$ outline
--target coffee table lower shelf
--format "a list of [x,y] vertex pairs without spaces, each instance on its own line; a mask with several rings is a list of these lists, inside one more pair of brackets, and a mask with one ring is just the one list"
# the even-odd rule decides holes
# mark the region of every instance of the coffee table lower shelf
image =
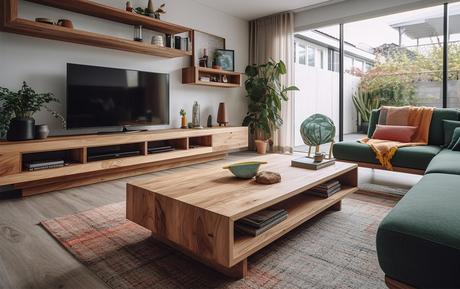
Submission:
[[233,264],[235,264],[246,258],[267,245],[271,243],[293,229],[297,227],[318,214],[330,208],[334,209],[335,208],[340,209],[341,200],[348,195],[357,191],[358,187],[352,187],[344,186],[342,190],[330,197],[325,199],[303,193],[290,198],[275,205],[272,207],[288,210],[288,218],[265,232],[255,237],[247,235],[235,234],[233,248]]

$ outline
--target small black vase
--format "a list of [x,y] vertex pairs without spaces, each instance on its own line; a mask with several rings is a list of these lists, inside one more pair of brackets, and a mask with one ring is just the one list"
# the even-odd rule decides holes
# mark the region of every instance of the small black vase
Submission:
[[16,117],[12,119],[11,119],[9,127],[7,134],[7,140],[10,141],[16,141],[29,140],[34,139],[35,120],[33,118],[27,117],[21,118],[23,117]]
[[46,139],[48,136],[50,132],[48,125],[44,124],[40,124],[42,125],[35,125],[35,138],[38,139]]

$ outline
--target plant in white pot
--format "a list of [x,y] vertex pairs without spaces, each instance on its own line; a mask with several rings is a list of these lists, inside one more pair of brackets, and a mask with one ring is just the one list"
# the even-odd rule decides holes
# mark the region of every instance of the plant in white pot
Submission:
[[281,84],[281,76],[287,73],[285,64],[281,61],[277,62],[271,60],[266,63],[261,65],[247,65],[245,72],[247,79],[245,82],[245,88],[249,99],[248,112],[243,121],[243,126],[248,126],[251,134],[255,139],[257,153],[263,154],[266,153],[268,140],[271,139],[273,131],[279,129],[283,123],[281,116],[281,107],[282,101],[288,101],[287,92],[298,90],[297,86],[285,86]]

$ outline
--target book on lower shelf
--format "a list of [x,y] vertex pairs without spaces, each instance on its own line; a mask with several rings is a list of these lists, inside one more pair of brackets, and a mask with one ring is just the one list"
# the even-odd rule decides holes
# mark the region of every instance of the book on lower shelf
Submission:
[[235,222],[235,230],[239,232],[244,234],[248,234],[252,236],[256,236],[266,231],[276,225],[287,219],[288,215],[287,211],[283,209],[265,209],[258,212],[254,213],[239,220]]
[[327,198],[333,195],[339,191],[341,190],[341,185],[339,181],[337,180],[332,180],[314,187],[308,190],[307,193],[313,195],[318,196],[323,198]]

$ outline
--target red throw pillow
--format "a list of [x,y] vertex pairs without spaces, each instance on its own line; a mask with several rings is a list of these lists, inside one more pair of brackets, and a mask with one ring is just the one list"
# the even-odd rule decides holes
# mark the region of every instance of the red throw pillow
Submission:
[[410,142],[412,138],[416,131],[417,127],[409,126],[382,125],[377,125],[376,129],[372,137],[373,139],[377,139],[395,141],[406,143]]

